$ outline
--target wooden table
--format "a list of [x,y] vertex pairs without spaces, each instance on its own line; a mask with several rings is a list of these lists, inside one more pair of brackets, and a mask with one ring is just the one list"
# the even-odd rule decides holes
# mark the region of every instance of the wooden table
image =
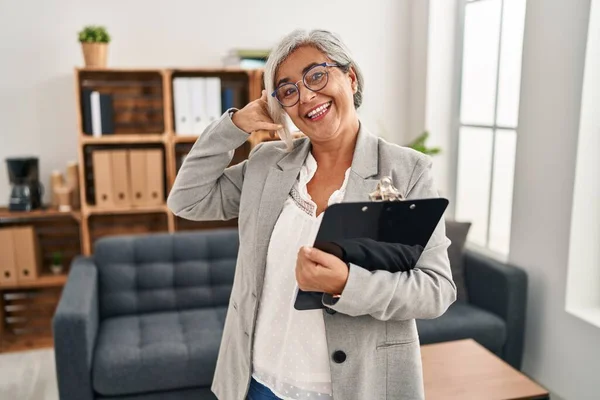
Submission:
[[473,340],[469,339],[428,345],[423,345],[421,349],[423,364],[425,393],[427,400],[450,400],[455,399],[466,400],[470,399],[503,400],[549,399],[548,391],[506,363]]

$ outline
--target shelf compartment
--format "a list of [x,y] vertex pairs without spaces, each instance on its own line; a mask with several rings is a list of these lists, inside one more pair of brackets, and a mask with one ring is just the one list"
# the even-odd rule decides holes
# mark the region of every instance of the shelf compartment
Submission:
[[[52,276],[50,268],[52,263],[53,253],[58,252],[62,253],[63,265],[63,274],[67,274],[73,258],[81,253],[81,244],[79,223],[77,220],[56,215],[51,217],[28,220],[22,219],[3,223],[1,228],[6,228],[24,226],[32,226],[38,239],[41,252],[41,259],[42,263],[40,273],[41,276]],[[16,286],[35,286],[35,280],[27,283],[19,284]],[[48,283],[52,282],[52,279],[44,281]],[[43,282],[40,286],[45,286]]]
[[0,341],[0,352],[20,351],[52,346],[52,321],[63,287],[49,287],[45,288],[2,290],[0,294],[0,332],[2,333]]
[[[219,78],[221,89],[218,101],[220,108],[219,117],[229,107],[240,109],[249,103],[251,94],[250,86],[252,81],[253,71],[238,70],[198,69],[177,69],[171,71],[171,78],[169,91],[173,94],[170,106],[170,113],[173,128],[177,126],[175,122],[176,115],[174,105],[176,95],[173,81],[178,78],[205,78],[210,77]],[[226,104],[224,100],[226,98],[231,99]],[[189,90],[195,90],[194,86],[190,86]],[[192,134],[192,132],[179,132],[185,134]],[[194,94],[190,94],[190,102]],[[226,91],[229,95],[225,95]]]
[[[96,213],[100,213],[104,210],[136,210],[132,207],[122,208],[117,207],[105,208],[96,208],[94,176],[93,151],[112,150],[125,150],[148,149],[159,149],[162,151],[163,163],[163,198],[166,199],[167,193],[167,176],[165,167],[167,163],[165,147],[164,143],[147,143],[143,144],[139,143],[121,144],[106,144],[91,144],[83,146],[83,155],[84,159],[83,178],[85,190],[85,197],[88,211],[91,210]],[[150,206],[154,208],[159,206]],[[144,207],[140,207],[142,210]]]
[[[164,110],[163,75],[160,70],[148,71],[107,70],[79,69],[77,73],[77,79],[80,102],[81,122],[80,131],[84,132],[85,120],[91,121],[91,109],[85,107],[90,92],[96,91],[112,105],[110,114],[114,132],[104,136],[124,136],[130,134],[160,134],[165,131]],[[88,128],[87,135],[92,135]]]

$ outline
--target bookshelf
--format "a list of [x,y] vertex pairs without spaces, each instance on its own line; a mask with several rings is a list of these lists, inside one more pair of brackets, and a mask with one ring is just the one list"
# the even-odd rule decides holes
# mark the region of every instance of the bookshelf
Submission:
[[[166,205],[166,198],[173,184],[182,159],[190,150],[198,136],[181,136],[176,134],[174,126],[173,79],[179,77],[219,77],[222,84],[237,91],[235,107],[240,108],[250,101],[260,97],[262,87],[262,71],[233,68],[200,68],[136,69],[114,68],[108,69],[76,68],[74,72],[79,175],[80,209],[64,212],[51,208],[26,212],[13,212],[0,207],[0,228],[27,226],[33,227],[39,239],[42,268],[37,279],[32,281],[0,284],[0,352],[17,351],[53,346],[51,322],[73,258],[78,255],[91,255],[95,241],[104,236],[126,234],[140,234],[156,232],[169,232],[237,226],[237,220],[198,222],[184,220],[172,214]],[[95,203],[94,152],[107,150],[159,150],[162,158],[162,191],[159,203],[139,205],[99,205]],[[89,134],[89,113],[86,118],[85,98],[92,91],[112,96],[112,133],[99,136]],[[265,132],[251,135],[246,143],[236,150],[231,165],[236,164],[247,158],[252,147],[263,140],[271,140]],[[65,272],[54,276],[49,269],[53,252],[59,250],[63,253]]]
[[[151,232],[172,232],[191,229],[209,229],[226,226],[237,226],[237,221],[192,222],[178,218],[169,211],[164,202],[173,184],[183,158],[190,150],[197,139],[197,135],[178,135],[175,131],[174,89],[173,80],[179,78],[219,77],[222,88],[232,88],[236,94],[235,107],[241,108],[250,101],[260,97],[262,86],[262,71],[233,68],[181,68],[159,69],[86,69],[77,68],[75,72],[78,138],[81,197],[81,228],[82,254],[91,255],[93,243],[102,236]],[[156,149],[161,151],[163,159],[164,192],[160,204],[146,205],[128,205],[100,206],[95,203],[92,152],[100,150],[121,150]],[[112,97],[114,132],[97,137],[89,134],[89,122],[86,123],[85,97],[91,91],[95,91]],[[263,140],[269,140],[264,134],[255,134],[242,146],[236,150],[232,164],[236,164],[247,157],[252,146]]]

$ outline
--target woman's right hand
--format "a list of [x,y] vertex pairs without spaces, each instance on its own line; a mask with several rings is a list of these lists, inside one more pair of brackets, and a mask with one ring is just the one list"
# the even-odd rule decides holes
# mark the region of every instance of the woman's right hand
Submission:
[[250,134],[258,130],[269,131],[272,138],[276,131],[282,128],[282,126],[274,123],[270,116],[268,111],[267,96],[266,91],[263,89],[261,98],[253,101],[248,104],[243,108],[235,112],[232,117],[233,123],[240,129]]

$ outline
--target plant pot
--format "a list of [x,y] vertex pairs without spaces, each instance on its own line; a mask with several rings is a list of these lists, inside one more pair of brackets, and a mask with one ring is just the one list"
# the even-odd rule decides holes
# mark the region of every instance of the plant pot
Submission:
[[63,266],[61,265],[51,265],[50,270],[51,268],[51,271],[54,275],[58,275],[62,273],[63,271]]
[[82,48],[86,67],[105,68],[107,64],[107,59],[108,43],[82,43]]

